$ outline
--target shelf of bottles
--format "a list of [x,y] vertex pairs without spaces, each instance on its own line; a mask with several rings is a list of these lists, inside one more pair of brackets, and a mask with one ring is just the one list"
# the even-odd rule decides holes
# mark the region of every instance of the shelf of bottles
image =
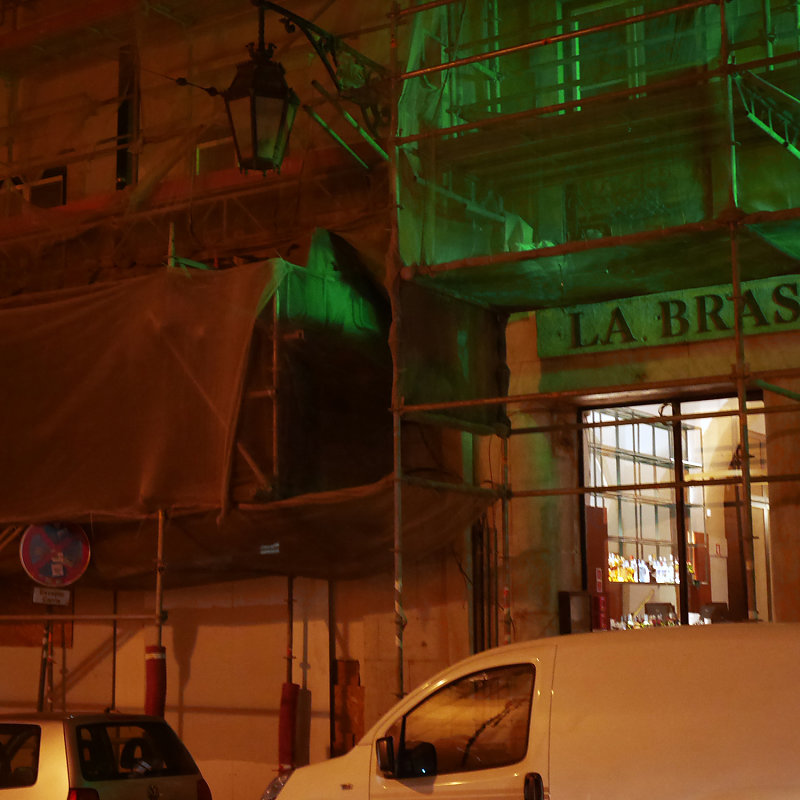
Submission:
[[[650,555],[645,558],[627,557],[610,552],[608,556],[608,581],[612,583],[634,583],[674,585],[680,583],[678,560],[670,553],[665,556],[656,556]],[[692,563],[687,563],[687,567],[690,574],[694,572]]]
[[645,613],[635,616],[629,614],[625,617],[619,620],[609,619],[609,630],[626,630],[653,627],[672,627],[679,626],[680,623],[675,614],[668,615],[666,619],[660,615],[649,615]]

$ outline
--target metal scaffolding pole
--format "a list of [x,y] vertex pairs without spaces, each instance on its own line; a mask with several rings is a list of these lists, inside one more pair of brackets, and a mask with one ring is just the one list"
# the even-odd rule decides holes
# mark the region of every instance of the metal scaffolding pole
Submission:
[[617,21],[588,27],[578,31],[573,31],[479,54],[428,67],[422,68],[405,73],[400,76],[401,80],[405,80],[446,70],[470,64],[481,62],[551,44],[573,39],[593,33],[635,24],[660,17],[687,11],[708,5],[720,5],[725,0],[695,0],[664,9],[638,14],[623,18]]
[[502,467],[503,471],[502,498],[502,532],[504,579],[503,601],[504,613],[504,643],[509,644],[512,640],[511,586],[510,534],[509,515],[510,496],[509,485],[509,438],[505,435],[502,439]]
[[746,361],[743,326],[744,304],[742,293],[738,244],[738,231],[741,214],[739,210],[736,137],[733,110],[733,74],[731,68],[731,56],[727,34],[725,3],[720,4],[720,26],[721,32],[720,59],[721,65],[727,72],[725,85],[729,135],[729,167],[728,204],[732,292],[734,307],[734,338],[735,354],[734,373],[738,404],[738,420],[741,462],[741,496],[736,504],[749,620],[757,618],[754,563],[751,477],[750,473],[751,463],[747,412],[748,366]]
[[165,570],[165,565],[163,559],[163,553],[165,518],[165,513],[162,508],[158,514],[158,529],[157,550],[156,573],[155,613],[156,619],[156,643],[159,648],[162,646],[162,638],[164,618],[163,611],[163,574]]
[[400,266],[397,208],[397,184],[398,178],[397,157],[395,141],[398,123],[398,69],[397,46],[399,2],[393,0],[392,15],[390,61],[390,121],[387,148],[389,155],[389,186],[392,193],[392,208],[390,216],[390,240],[386,260],[386,278],[391,307],[392,319],[389,341],[393,368],[392,391],[393,447],[393,506],[394,607],[397,672],[396,693],[398,697],[404,696],[404,629],[406,622],[403,606],[403,546],[402,483],[403,479],[402,458],[402,410],[403,402],[401,382],[402,369],[400,347],[402,318],[400,296],[401,271]]

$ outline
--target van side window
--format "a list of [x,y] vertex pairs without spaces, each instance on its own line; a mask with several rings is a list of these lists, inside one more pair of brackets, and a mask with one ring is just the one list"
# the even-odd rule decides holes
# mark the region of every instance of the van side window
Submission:
[[400,721],[399,732],[397,722],[389,732],[400,744],[398,750],[399,764],[409,759],[420,746],[430,749],[431,744],[435,751],[435,774],[480,770],[512,764],[523,759],[527,751],[535,667],[530,664],[520,664],[473,673],[443,687],[412,710]]

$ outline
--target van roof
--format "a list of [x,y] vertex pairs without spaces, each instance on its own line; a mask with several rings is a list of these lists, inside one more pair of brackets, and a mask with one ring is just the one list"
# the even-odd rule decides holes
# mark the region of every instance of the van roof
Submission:
[[789,640],[800,641],[800,624],[791,623],[744,622],[740,623],[721,623],[710,625],[652,627],[620,631],[599,631],[588,633],[561,635],[523,641],[482,651],[457,662],[434,675],[406,696],[408,700],[437,684],[447,681],[456,673],[461,674],[472,669],[476,671],[506,664],[511,660],[533,661],[547,651],[584,651],[587,659],[598,657],[609,648],[645,641],[651,644],[656,641],[668,649],[692,648],[692,642],[714,643],[721,647],[758,647],[762,649],[779,648]]

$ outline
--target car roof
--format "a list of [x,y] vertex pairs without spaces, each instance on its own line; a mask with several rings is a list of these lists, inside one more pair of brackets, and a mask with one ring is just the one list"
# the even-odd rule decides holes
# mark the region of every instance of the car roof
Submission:
[[39,723],[49,721],[71,721],[83,723],[102,722],[152,722],[165,724],[165,720],[160,717],[136,713],[130,713],[114,711],[103,712],[91,711],[50,711],[46,712],[30,711],[22,711],[18,712],[0,712],[0,722],[12,722]]

